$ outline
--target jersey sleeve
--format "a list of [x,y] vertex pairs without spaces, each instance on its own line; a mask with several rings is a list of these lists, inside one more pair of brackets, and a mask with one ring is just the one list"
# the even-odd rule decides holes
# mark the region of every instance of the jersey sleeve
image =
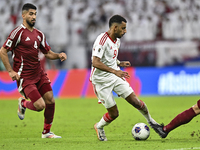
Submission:
[[15,29],[10,33],[5,42],[3,45],[4,48],[10,51],[12,51],[15,47],[17,45],[17,41],[18,41],[20,34],[21,36],[22,31],[21,30],[17,30],[19,29],[17,28]]
[[47,42],[46,39],[45,35],[42,33],[42,38],[40,46],[40,49],[43,54],[47,54],[48,52],[51,48]]
[[100,58],[102,58],[102,57],[104,53],[105,49],[103,45],[99,44],[100,40],[101,39],[97,38],[93,47],[93,51],[92,56],[96,56]]

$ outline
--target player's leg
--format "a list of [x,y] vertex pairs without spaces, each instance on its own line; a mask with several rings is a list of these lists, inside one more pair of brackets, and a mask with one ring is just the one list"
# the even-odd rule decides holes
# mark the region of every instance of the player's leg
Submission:
[[44,109],[45,108],[45,104],[42,98],[35,85],[29,85],[23,89],[24,93],[31,101],[26,100],[23,98],[22,97],[18,99],[18,115],[21,120],[23,120],[25,115],[25,112],[26,108],[27,108],[34,111],[40,111]]
[[161,136],[159,137],[166,138],[168,134],[168,133],[175,129],[176,128],[182,125],[190,122],[196,115],[200,114],[200,99],[199,101],[198,99],[197,104],[196,104],[190,108],[186,110],[179,114],[173,119],[171,121],[168,125],[165,126],[163,125],[158,128],[159,132],[160,131],[159,135]]
[[138,99],[133,90],[130,86],[128,82],[125,81],[120,78],[116,81],[115,85],[116,85],[114,89],[115,92],[123,98],[129,103],[133,106],[138,109],[140,113],[144,116],[151,127],[159,134],[157,128],[161,126],[161,125],[158,124],[151,116],[145,103],[142,101]]
[[132,105],[139,110],[139,111],[146,119],[149,124],[154,130],[157,133],[163,138],[167,136],[167,135],[162,129],[163,126],[157,123],[151,116],[146,105],[143,101],[139,100],[138,99],[135,95],[136,94],[131,93],[131,95],[130,95],[126,98],[125,99]]
[[108,112],[104,114],[100,121],[94,125],[94,129],[96,130],[97,136],[100,141],[107,141],[106,135],[105,134],[104,127],[108,125],[115,119],[118,117],[118,110],[116,105],[112,107],[107,109],[108,111]]
[[111,123],[113,120],[117,118],[119,114],[117,106],[112,93],[113,85],[112,83],[112,85],[108,85],[106,86],[98,84],[99,85],[93,85],[94,90],[97,97],[98,97],[98,101],[99,101],[104,105],[108,112],[104,114],[100,121],[98,123],[98,128],[102,128],[107,125]]
[[114,107],[108,108],[107,109],[108,112],[104,114],[100,121],[98,123],[97,128],[103,128],[103,127],[108,125],[109,124],[118,117],[119,114],[118,111],[117,105],[112,106]]
[[52,131],[51,133],[50,131],[52,124],[54,116],[55,108],[55,100],[53,96],[52,87],[51,89],[50,83],[45,83],[47,84],[43,84],[39,90],[39,91],[43,98],[45,102],[46,106],[44,113],[44,128],[42,134],[42,138],[61,138],[61,136],[59,136],[55,135]]
[[125,98],[127,102],[136,108],[137,108],[140,113],[146,118],[147,122],[151,122],[155,123],[155,122],[152,118],[145,103],[141,100],[138,99],[134,92],[132,92],[129,96]]
[[46,106],[44,113],[44,125],[43,134],[45,134],[49,132],[50,132],[50,128],[51,128],[54,116],[55,108],[55,101],[53,97],[53,92],[51,91],[46,92],[43,96],[44,100],[45,100]]
[[198,100],[197,103],[198,104],[196,104],[192,107],[196,115],[199,115],[200,113],[200,100]]
[[[100,101],[104,105],[108,112],[103,115],[103,116],[98,123],[95,124],[94,127],[96,131],[98,139],[101,141],[107,141],[106,135],[105,134],[104,127],[110,124],[113,120],[117,118],[119,114],[117,106],[112,93],[112,87],[102,88],[101,85],[96,85],[98,86],[94,86],[94,89],[95,93]],[[102,90],[99,90],[100,89]]]
[[196,104],[190,108],[177,115],[169,124],[163,127],[163,130],[168,133],[178,127],[184,124],[186,124],[190,122],[196,115],[200,114],[200,100],[198,100],[197,104]]
[[134,92],[132,92],[129,96],[125,98],[127,102],[131,104],[133,106],[138,109],[138,110],[145,118],[151,127],[157,132],[157,125],[161,126],[151,117],[151,116],[146,105],[143,101],[138,99]]
[[133,90],[130,86],[128,82],[123,80],[120,78],[116,81],[115,85],[116,85],[114,89],[115,92],[123,98],[130,104],[139,110],[140,113],[145,117],[148,122],[154,122],[154,121],[151,117],[148,111],[146,104],[142,101],[138,99]]
[[41,111],[45,108],[45,104],[43,99],[37,88],[38,87],[34,84],[29,84],[31,85],[26,86],[23,91],[27,98],[28,98],[32,101],[29,101],[25,100],[25,99],[21,101],[22,105],[23,106],[31,110],[37,111]]

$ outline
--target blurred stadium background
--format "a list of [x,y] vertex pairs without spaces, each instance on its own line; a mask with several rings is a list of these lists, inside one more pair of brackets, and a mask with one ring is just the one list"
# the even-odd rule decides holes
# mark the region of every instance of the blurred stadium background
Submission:
[[[108,20],[112,15],[117,14],[124,16],[127,20],[127,34],[121,40],[121,46],[118,58],[120,60],[129,60],[133,67],[126,69],[133,77],[128,81],[134,89],[137,95],[187,95],[200,94],[200,52],[200,1],[198,0],[104,0],[98,1],[96,0],[0,0],[0,45],[2,46],[11,30],[22,23],[21,12],[21,8],[24,3],[30,2],[34,4],[38,7],[38,13],[35,27],[44,32],[53,51],[58,52],[65,51],[68,56],[68,60],[62,63],[58,61],[47,61],[41,53],[40,57],[45,69],[50,77],[55,96],[60,97],[94,97],[91,85],[88,80],[90,71],[91,61],[91,51],[93,42],[100,33],[108,30]],[[0,59],[0,97],[19,97],[16,87],[16,84],[9,79]],[[10,57],[11,60],[11,53],[9,53]]]

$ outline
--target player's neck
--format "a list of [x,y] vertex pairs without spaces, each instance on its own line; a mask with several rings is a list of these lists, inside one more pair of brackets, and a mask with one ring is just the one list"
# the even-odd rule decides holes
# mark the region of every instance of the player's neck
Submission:
[[23,22],[23,24],[26,28],[32,32],[34,28],[34,27],[29,26],[27,23]]
[[110,37],[114,42],[116,39],[115,35],[113,33],[113,31],[112,33],[109,29],[107,32]]

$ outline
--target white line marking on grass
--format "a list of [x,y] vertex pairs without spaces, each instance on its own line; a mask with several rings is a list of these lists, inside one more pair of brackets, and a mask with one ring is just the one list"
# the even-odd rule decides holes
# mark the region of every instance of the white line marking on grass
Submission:
[[200,149],[200,147],[192,147],[190,148],[185,148],[173,149],[164,149],[167,150],[185,150],[196,149]]

